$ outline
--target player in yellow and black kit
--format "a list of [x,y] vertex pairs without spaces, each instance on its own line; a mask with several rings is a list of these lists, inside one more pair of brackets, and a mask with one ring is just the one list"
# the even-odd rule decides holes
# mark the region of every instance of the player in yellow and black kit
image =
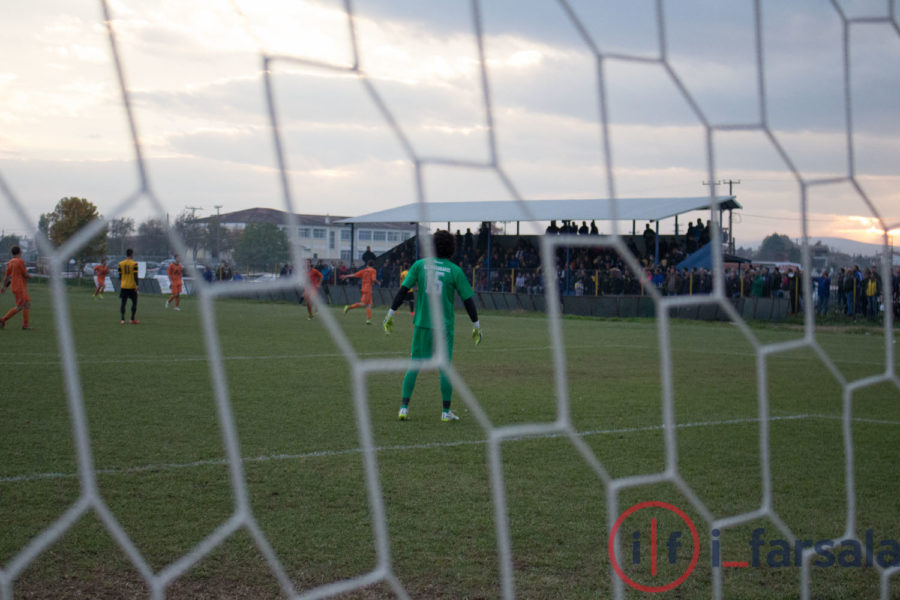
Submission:
[[[409,305],[410,309],[410,316],[415,316],[415,288],[408,290],[405,298]],[[404,266],[403,270],[400,273],[400,281],[403,282],[406,278],[409,271],[409,266]]]
[[129,248],[126,252],[126,259],[122,261],[118,264],[118,271],[120,279],[120,291],[121,305],[120,309],[121,317],[121,324],[125,324],[125,311],[127,300],[132,299],[130,324],[137,324],[140,322],[136,318],[136,314],[138,295],[138,266],[137,262],[133,260],[133,250]]

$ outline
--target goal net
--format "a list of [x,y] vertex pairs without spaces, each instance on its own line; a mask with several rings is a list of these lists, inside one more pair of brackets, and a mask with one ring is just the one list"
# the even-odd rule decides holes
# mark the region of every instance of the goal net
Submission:
[[[8,414],[0,494],[9,534],[0,554],[0,599],[64,591],[72,558],[81,589],[98,591],[110,581],[127,597],[397,597],[637,597],[681,588],[695,597],[895,597],[900,558],[895,447],[900,419],[891,295],[894,285],[891,231],[897,228],[897,99],[900,32],[896,2],[594,2],[244,2],[154,3],[102,0],[92,9],[49,16],[54,7],[30,6],[18,32],[9,17],[1,27],[16,41],[33,26],[37,45],[53,34],[73,43],[46,61],[81,60],[112,75],[107,84],[72,77],[66,107],[15,90],[30,69],[0,79],[20,116],[33,101],[51,123],[79,120],[79,101],[103,113],[71,135],[87,141],[81,158],[60,141],[60,177],[71,186],[80,181],[64,162],[84,158],[80,172],[103,177],[102,163],[124,151],[132,157],[98,193],[113,197],[98,219],[56,247],[38,233],[39,254],[49,258],[45,331],[54,330],[55,351],[24,350],[13,334],[4,340],[3,414]],[[380,307],[366,338],[350,330],[323,293],[314,299],[318,335],[289,324],[247,333],[242,326],[247,282],[197,282],[192,290],[197,341],[132,340],[134,355],[101,357],[103,344],[81,339],[84,304],[64,276],[71,258],[115,218],[148,214],[164,222],[172,207],[197,203],[184,193],[241,208],[263,203],[283,209],[292,264],[304,265],[308,250],[300,214],[353,214],[418,201],[422,223],[429,223],[429,202],[452,200],[524,200],[572,196],[610,198],[615,215],[634,196],[709,196],[712,288],[709,295],[668,296],[653,286],[625,239],[634,225],[613,219],[601,236],[542,235],[539,251],[545,285],[541,318],[487,313],[480,358],[467,358],[458,334],[454,362],[445,341],[423,371],[446,373],[473,429],[427,430],[428,439],[393,428],[401,374],[412,364],[402,353],[380,349]],[[722,221],[715,198],[741,195],[744,225],[786,231],[799,242],[803,300],[793,328],[760,328],[745,320],[725,291],[726,251],[737,230]],[[816,328],[813,242],[842,231],[832,223],[857,223],[880,232],[877,272],[883,307],[871,324],[846,321],[839,332]],[[653,302],[655,319],[582,324],[565,318],[555,280],[564,251],[592,248],[617,256]],[[0,153],[0,204],[8,221],[37,232],[44,198],[28,173],[44,168],[27,159]],[[170,531],[154,537],[117,511],[133,493],[149,514],[167,515]],[[710,305],[727,316],[727,327],[691,330],[676,318],[684,308]],[[58,379],[66,410],[39,402],[40,384],[16,381],[17,367]],[[305,267],[292,276],[253,283],[255,296],[308,287]],[[218,501],[170,515],[182,490],[213,489]],[[125,400],[147,390],[183,402],[168,422],[166,404],[139,407]],[[38,443],[43,419],[64,421],[71,441]],[[170,222],[164,231],[172,252],[188,258],[191,246]],[[414,487],[427,484],[436,505],[425,523],[405,516],[431,500]],[[101,368],[117,373],[114,391],[92,378]],[[181,410],[194,400],[208,403],[208,420]],[[145,438],[140,454],[121,456],[115,448]],[[353,402],[331,412],[331,386]],[[289,374],[304,363],[328,381]],[[297,450],[282,442],[294,427],[304,439]],[[411,414],[428,411],[422,382]],[[172,483],[168,493],[146,478],[159,472]],[[116,430],[145,418],[159,427]],[[254,380],[274,364],[283,376]],[[435,256],[427,230],[421,252]],[[45,464],[21,458],[44,453]],[[316,397],[296,400],[311,385]]]

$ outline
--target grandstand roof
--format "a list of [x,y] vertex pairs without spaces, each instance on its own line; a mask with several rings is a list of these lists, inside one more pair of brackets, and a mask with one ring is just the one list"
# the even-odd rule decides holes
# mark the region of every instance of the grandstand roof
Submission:
[[[361,223],[384,222],[424,223],[500,221],[601,220],[659,220],[694,211],[710,208],[710,196],[696,197],[664,198],[620,198],[615,202],[617,211],[613,213],[613,199],[569,199],[514,201],[431,202],[423,204],[413,203],[359,216],[342,219],[338,223]],[[743,208],[732,196],[718,196],[715,201],[722,210]]]
[[[224,225],[231,224],[268,223],[279,225],[286,225],[288,213],[284,211],[275,209],[256,207],[197,219],[197,223],[209,223],[218,218],[219,222]],[[295,213],[298,223],[303,226],[323,226],[344,224],[348,217],[340,216],[319,215]],[[396,221],[381,222],[377,221],[367,221],[369,225],[384,229],[413,230],[407,223]]]

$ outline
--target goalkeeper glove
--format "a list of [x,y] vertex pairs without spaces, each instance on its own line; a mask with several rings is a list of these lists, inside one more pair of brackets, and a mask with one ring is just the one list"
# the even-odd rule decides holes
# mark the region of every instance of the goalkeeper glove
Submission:
[[472,337],[476,346],[480,344],[482,340],[482,332],[479,321],[475,321],[473,324]]
[[392,334],[394,325],[393,318],[394,310],[390,308],[383,321],[383,328],[386,334]]

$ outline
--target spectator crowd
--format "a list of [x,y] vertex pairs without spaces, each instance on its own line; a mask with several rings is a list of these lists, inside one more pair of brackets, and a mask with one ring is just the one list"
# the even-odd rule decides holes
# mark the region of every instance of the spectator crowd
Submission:
[[[650,285],[666,296],[710,294],[713,286],[712,272],[704,268],[678,268],[677,264],[709,241],[709,221],[705,225],[698,219],[696,225],[692,222],[683,236],[658,236],[648,223],[641,235],[622,236],[628,251],[640,267],[639,277],[626,264],[618,250],[607,246],[558,244],[555,249],[555,272],[548,277],[543,268],[535,236],[490,235],[490,223],[483,223],[477,232],[456,230],[456,251],[452,260],[461,267],[477,291],[511,292],[542,295],[548,283],[556,286],[562,295],[644,295]],[[817,315],[832,313],[875,319],[883,308],[883,285],[877,268],[862,269],[855,267],[832,273],[823,271],[812,278],[812,293]],[[792,313],[801,312],[803,305],[803,285],[800,271],[790,267],[742,265],[725,268],[725,293],[730,298],[786,298]],[[373,259],[382,287],[396,287],[402,282],[401,275],[418,257],[414,239],[377,258],[368,247],[361,264]],[[313,265],[322,273],[326,285],[355,285],[352,281],[342,280],[341,276],[354,272],[360,264],[320,261]],[[563,220],[560,225],[554,220],[547,229],[546,234],[599,235],[596,224]],[[890,286],[891,307],[900,317],[900,279],[895,273]],[[291,265],[284,265],[281,276],[292,273]],[[660,260],[656,262],[654,253],[658,248]]]

